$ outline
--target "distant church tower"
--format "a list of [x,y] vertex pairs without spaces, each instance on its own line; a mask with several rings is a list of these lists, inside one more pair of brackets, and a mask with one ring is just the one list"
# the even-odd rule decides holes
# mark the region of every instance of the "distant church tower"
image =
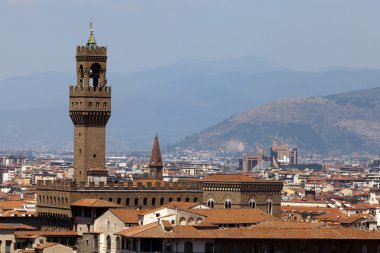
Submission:
[[149,166],[149,176],[150,178],[161,179],[162,177],[162,172],[163,164],[160,149],[160,147],[157,134],[156,135],[154,141],[154,142],[150,159]]
[[76,59],[77,81],[76,86],[70,86],[70,116],[74,125],[74,179],[78,182],[84,182],[87,184],[95,178],[99,179],[106,180],[107,176],[107,172],[105,168],[106,125],[111,115],[111,87],[107,86],[106,72],[107,54],[107,48],[98,46],[95,39],[91,21],[90,26],[90,34],[86,46],[78,46],[76,50]]

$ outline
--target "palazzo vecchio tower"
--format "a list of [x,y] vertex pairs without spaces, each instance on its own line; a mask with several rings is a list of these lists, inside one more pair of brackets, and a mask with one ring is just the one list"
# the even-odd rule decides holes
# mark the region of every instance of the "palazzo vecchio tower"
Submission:
[[106,178],[107,174],[105,167],[105,153],[106,131],[106,125],[111,115],[111,87],[107,85],[106,73],[107,65],[107,48],[98,46],[95,39],[91,22],[90,27],[90,35],[86,46],[78,46],[76,50],[76,64],[77,82],[76,86],[70,86],[70,116],[74,126],[74,177],[75,181],[88,183],[92,178]]

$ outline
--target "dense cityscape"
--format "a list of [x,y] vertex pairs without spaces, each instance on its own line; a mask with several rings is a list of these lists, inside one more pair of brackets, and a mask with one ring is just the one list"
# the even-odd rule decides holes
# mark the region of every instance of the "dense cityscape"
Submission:
[[[109,49],[97,42],[91,18],[86,41],[74,49],[75,82],[66,84],[67,100],[65,115],[59,109],[50,120],[48,111],[37,111],[47,119],[41,124],[49,124],[61,117],[72,122],[72,140],[68,149],[67,140],[46,139],[46,135],[39,135],[34,139],[41,139],[41,147],[17,144],[7,147],[6,143],[22,139],[18,134],[8,134],[9,138],[0,145],[0,253],[226,253],[380,253],[380,160],[377,110],[380,103],[376,100],[379,88],[344,93],[319,97],[297,98],[261,105],[258,109],[237,113],[215,125],[169,144],[162,145],[160,131],[151,136],[135,137],[134,142],[149,142],[150,149],[146,150],[137,145],[121,148],[126,142],[116,137],[125,134],[125,129],[112,129],[112,142],[108,140],[107,123],[114,118],[122,99],[114,97],[121,91],[108,80],[109,66]],[[4,125],[16,132],[16,126],[9,123],[3,116]],[[174,129],[179,120],[163,122]],[[156,124],[147,114],[143,124]],[[278,67],[276,74],[282,76],[286,71]],[[153,103],[157,90],[151,90]],[[145,102],[136,100],[136,108]],[[155,84],[155,77],[146,81]],[[27,127],[31,120],[25,119],[24,123]],[[229,80],[225,75],[219,82]],[[52,142],[57,148],[44,144]],[[353,80],[343,75],[342,79]],[[376,75],[365,72],[370,77]]]

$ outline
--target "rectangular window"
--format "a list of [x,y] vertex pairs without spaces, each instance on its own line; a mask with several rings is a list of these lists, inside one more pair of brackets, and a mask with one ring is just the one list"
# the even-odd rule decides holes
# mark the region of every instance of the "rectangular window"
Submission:
[[5,247],[6,245],[5,249],[5,253],[11,253],[11,249],[12,241],[6,240],[6,244]]

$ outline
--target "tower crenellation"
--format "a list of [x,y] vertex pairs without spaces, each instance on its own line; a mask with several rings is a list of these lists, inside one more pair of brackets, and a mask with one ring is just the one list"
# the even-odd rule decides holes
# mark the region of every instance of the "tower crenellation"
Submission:
[[90,35],[86,46],[78,46],[76,52],[76,59],[77,81],[76,85],[70,87],[70,105],[69,103],[70,116],[74,125],[74,178],[76,182],[88,184],[93,180],[105,182],[107,182],[107,172],[105,168],[105,155],[106,125],[111,115],[111,88],[107,83],[106,75],[107,65],[107,48],[98,46],[94,36],[91,21],[90,28]]

